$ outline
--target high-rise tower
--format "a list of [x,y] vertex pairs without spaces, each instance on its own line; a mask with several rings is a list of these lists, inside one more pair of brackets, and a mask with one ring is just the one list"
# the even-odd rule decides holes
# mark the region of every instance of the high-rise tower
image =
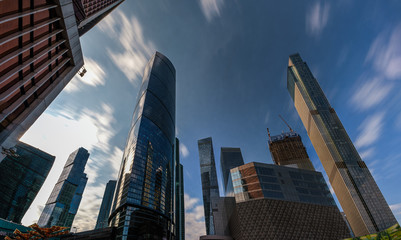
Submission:
[[358,236],[365,235],[383,230],[397,223],[397,222],[381,192],[369,171],[366,165],[362,160],[337,115],[335,111],[330,105],[322,90],[307,65],[301,58],[299,54],[294,54],[289,57],[289,61],[287,73],[287,88],[294,102],[295,107],[306,129],[312,143],[317,153],[328,176],[331,184],[352,228],[353,232]]
[[39,219],[38,224],[39,226],[44,227],[58,226],[71,227],[75,216],[78,210],[84,189],[88,179],[84,171],[89,155],[88,151],[82,147],[71,153],[57,182],[51,194]]
[[16,146],[16,152],[7,156],[0,164],[0,217],[14,222],[19,223],[30,206],[43,184],[54,162],[55,157],[34,147],[19,141]]
[[234,195],[231,176],[229,171],[233,168],[238,167],[245,164],[244,163],[240,148],[222,147],[221,149],[220,162],[223,180],[223,182],[224,192],[225,196],[231,196],[233,197]]
[[81,36],[87,32],[115,8],[125,0],[72,0],[79,34]]
[[180,162],[179,152],[179,142],[178,138],[176,138],[175,147],[175,164],[176,168],[175,189],[175,216],[176,236],[176,240],[184,240],[185,238],[185,215],[184,192],[184,185],[183,170],[183,166]]
[[216,170],[215,161],[212,142],[212,138],[211,137],[199,140],[198,139],[198,144],[200,164],[201,176],[202,188],[204,208],[206,231],[207,235],[215,235],[214,227],[212,203],[212,198],[219,198],[219,190]]
[[156,51],[146,66],[132,121],[131,127],[126,144],[120,169],[113,206],[109,219],[110,225],[117,227],[117,239],[174,239],[174,217],[175,161],[174,156],[175,134],[175,93],[176,89],[175,68],[168,58]]
[[295,132],[291,131],[274,136],[270,136],[270,132],[268,142],[269,148],[273,161],[278,165],[300,168],[314,171],[315,170],[311,161],[302,142],[300,135]]
[[[79,36],[91,28],[119,4],[122,0],[58,0],[51,1],[41,0],[1,0],[0,6],[0,145],[8,149],[15,146],[17,141],[45,110],[74,76],[84,64]],[[6,156],[0,155],[0,161]]]
[[114,180],[110,180],[106,185],[105,191],[103,196],[101,205],[99,211],[98,217],[96,222],[95,229],[99,229],[108,227],[108,219],[110,212],[112,202],[115,189],[116,185],[116,181]]

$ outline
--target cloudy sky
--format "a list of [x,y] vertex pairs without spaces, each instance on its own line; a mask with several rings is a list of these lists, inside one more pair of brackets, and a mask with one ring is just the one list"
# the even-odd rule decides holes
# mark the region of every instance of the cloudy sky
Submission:
[[241,147],[245,162],[272,162],[267,145],[267,126],[274,135],[288,129],[278,117],[280,113],[302,137],[314,165],[319,171],[323,169],[286,89],[286,70],[289,54],[299,52],[311,69],[372,173],[398,220],[401,221],[401,193],[399,189],[399,174],[401,170],[401,35],[401,1],[390,0],[383,4],[379,1],[356,2],[343,0],[339,1],[242,1],[238,0],[148,1],[129,0],[125,2],[81,39],[87,73],[83,78],[75,77],[45,112],[26,133],[21,140],[56,156],[56,161],[44,185],[23,220],[23,225],[36,222],[69,154],[80,146],[85,147],[91,154],[85,170],[89,179],[74,225],[80,232],[94,227],[105,186],[108,180],[116,179],[145,64],[157,49],[171,60],[177,71],[176,127],[181,144],[181,158],[184,166],[187,239],[192,240],[205,233],[202,202],[197,140],[212,136],[220,178],[220,147]]

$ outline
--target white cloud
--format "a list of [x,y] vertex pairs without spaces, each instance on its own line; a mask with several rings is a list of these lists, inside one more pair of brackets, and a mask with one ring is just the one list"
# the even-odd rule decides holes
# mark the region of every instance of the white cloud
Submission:
[[[140,82],[145,67],[150,57],[155,51],[154,44],[150,41],[146,41],[143,32],[142,27],[138,20],[134,16],[130,18],[126,16],[121,10],[116,10],[103,21],[99,23],[100,30],[109,35],[113,39],[118,39],[118,43],[114,44],[123,46],[123,52],[119,52],[114,49],[107,48],[107,52],[113,62],[125,75],[133,84]],[[116,38],[113,36],[119,36]]]
[[116,179],[119,166],[121,162],[122,150],[116,147],[111,147],[110,141],[113,136],[114,132],[112,125],[115,121],[113,114],[113,110],[108,104],[100,103],[98,110],[92,110],[84,109],[80,112],[75,112],[67,107],[53,116],[46,111],[24,135],[21,140],[51,154],[57,156],[52,169],[38,194],[24,218],[22,223],[28,225],[38,220],[42,209],[46,202],[59,176],[70,153],[80,147],[86,148],[91,153],[85,169],[88,177],[88,182],[84,192],[80,207],[73,225],[79,227],[78,231],[82,231],[92,229],[95,224],[106,182],[111,179]]
[[320,1],[316,1],[314,5],[312,6],[310,11],[306,14],[306,31],[310,34],[314,36],[318,36],[323,30],[327,24],[329,18],[330,6],[328,3],[324,2],[323,5]]
[[401,219],[401,203],[396,203],[398,204],[394,204],[390,205],[390,209],[391,209],[393,213],[399,221],[400,217]]
[[397,203],[399,204],[394,204],[390,205],[390,209],[394,212],[400,212],[401,214],[401,203]]
[[185,210],[185,226],[186,232],[185,230],[186,236],[184,237],[188,240],[198,240],[200,235],[201,236],[206,234],[204,218],[204,209],[202,204],[198,198],[192,198],[187,194],[185,192],[184,196]]
[[364,160],[364,159],[372,157],[374,153],[374,148],[370,148],[368,149],[363,151],[359,154],[362,160]]
[[264,123],[267,124],[268,124],[270,118],[270,114],[271,113],[267,112],[264,119]]
[[359,109],[364,110],[368,109],[378,104],[384,100],[389,94],[392,88],[392,85],[385,82],[379,78],[374,78],[360,86],[359,84],[357,90],[350,101],[355,104]]
[[87,71],[83,77],[82,77],[77,74],[70,82],[66,87],[65,90],[68,92],[74,92],[79,90],[83,84],[91,86],[96,87],[100,85],[105,85],[105,80],[104,78],[106,74],[105,73],[102,68],[104,68],[98,63],[90,58],[85,58],[84,63],[85,61],[85,68]]
[[189,155],[189,151],[187,147],[182,143],[180,143],[179,146],[180,154],[185,158]]
[[395,28],[390,33],[387,31],[382,32],[374,41],[371,46],[366,57],[366,61],[372,62],[376,70],[381,74],[387,78],[392,79],[401,78],[401,40],[401,23]]
[[208,22],[210,22],[214,19],[213,18],[221,16],[220,15],[220,11],[224,4],[224,1],[222,0],[199,0],[199,3],[202,11]]
[[401,112],[396,119],[395,125],[398,130],[401,130]]
[[359,128],[361,131],[355,142],[355,147],[360,148],[368,146],[374,143],[380,136],[382,132],[383,124],[383,122],[385,114],[384,112],[379,112],[365,119]]
[[197,198],[192,198],[187,194],[185,192],[184,196],[185,210],[189,210],[194,208],[194,207],[199,201],[199,199]]

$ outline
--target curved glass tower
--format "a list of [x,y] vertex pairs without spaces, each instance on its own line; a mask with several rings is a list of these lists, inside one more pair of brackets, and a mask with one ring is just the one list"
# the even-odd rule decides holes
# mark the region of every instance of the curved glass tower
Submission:
[[109,219],[109,225],[117,227],[117,239],[174,239],[174,191],[175,177],[174,167],[175,119],[175,69],[171,62],[162,53],[156,52],[150,60],[145,69],[142,83],[133,116],[131,127],[124,152],[119,174],[112,210]]

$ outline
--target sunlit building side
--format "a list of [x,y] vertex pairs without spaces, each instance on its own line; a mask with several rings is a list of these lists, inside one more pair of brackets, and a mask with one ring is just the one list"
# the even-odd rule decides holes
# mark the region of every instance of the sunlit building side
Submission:
[[330,182],[352,229],[356,236],[364,235],[381,231],[397,223],[395,218],[382,194],[365,163],[361,158],[338,117],[335,111],[331,106],[317,81],[312,74],[307,64],[301,58],[299,54],[290,55],[287,71],[287,87],[296,109],[307,131],[308,135],[327,174]]

